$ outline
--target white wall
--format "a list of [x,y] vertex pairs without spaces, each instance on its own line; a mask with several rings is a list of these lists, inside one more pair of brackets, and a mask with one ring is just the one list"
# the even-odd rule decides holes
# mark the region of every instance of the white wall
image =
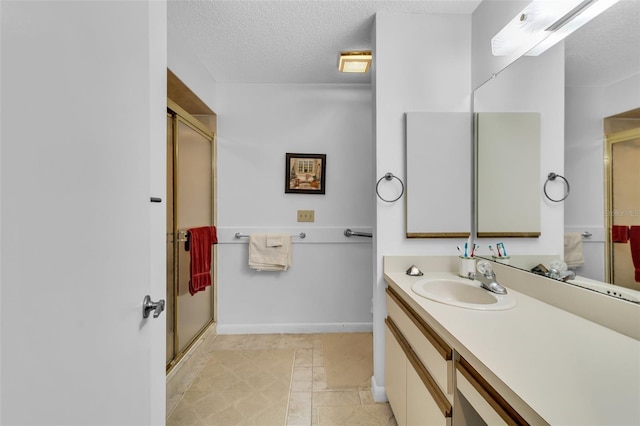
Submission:
[[206,69],[197,56],[191,49],[187,43],[182,39],[179,32],[174,29],[170,16],[168,16],[167,23],[167,67],[192,91],[213,111],[217,111],[216,83],[214,78]]
[[604,217],[605,206],[604,193],[604,161],[603,118],[640,107],[640,73],[621,81],[602,87],[566,87],[566,120],[565,161],[566,175],[572,184],[572,192],[565,204],[565,227],[567,231],[574,232],[590,231],[593,236],[584,240],[585,265],[577,269],[577,274],[604,281],[605,238]]
[[[371,329],[371,239],[343,236],[343,230],[349,228],[372,232],[373,214],[370,204],[373,192],[371,153],[373,149],[371,132],[372,106],[370,85],[326,85],[218,84],[218,235],[218,328],[221,333],[328,331]],[[246,238],[238,240],[233,237],[236,232],[247,234],[264,231],[306,233],[306,239],[294,238],[292,267],[286,273],[253,272],[247,265],[248,250]],[[284,194],[286,152],[326,154],[326,195]],[[297,223],[297,209],[315,210],[315,223]]]
[[[408,111],[441,112],[468,112],[470,108],[471,80],[471,17],[467,15],[407,14],[394,14],[383,12],[377,14],[374,31],[374,51],[375,65],[373,69],[375,92],[375,180],[389,172],[404,179],[405,175],[405,136],[404,113]],[[374,367],[373,390],[376,400],[384,400],[384,318],[386,314],[382,260],[385,255],[401,255],[456,254],[455,246],[461,242],[449,239],[426,239],[406,240],[405,235],[405,204],[402,200],[391,204],[375,199],[376,221],[374,246],[375,274],[373,282],[374,290]],[[446,207],[446,200],[436,200],[435,208]],[[467,182],[452,182],[453,186],[472,184]],[[429,167],[429,160],[425,159],[424,167]],[[455,176],[447,176],[442,179],[455,179]],[[468,144],[471,150],[471,133]]]

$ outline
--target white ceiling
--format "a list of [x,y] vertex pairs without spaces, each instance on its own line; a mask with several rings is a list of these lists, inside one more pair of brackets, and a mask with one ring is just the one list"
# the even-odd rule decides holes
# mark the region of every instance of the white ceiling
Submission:
[[178,36],[194,52],[216,81],[223,83],[239,82],[244,83],[370,83],[371,73],[361,74],[340,73],[337,69],[339,52],[346,50],[372,50],[371,30],[375,14],[383,10],[399,13],[472,13],[481,0],[451,0],[445,1],[423,0],[402,1],[386,0],[302,0],[292,1],[256,0],[252,1],[232,0],[168,0],[169,37]]
[[578,30],[565,40],[566,54],[566,76],[567,84],[573,86],[600,86],[616,82],[638,73],[640,69],[640,0],[621,0],[610,8]]
[[[345,50],[367,50],[372,48],[371,32],[374,16],[377,12],[388,11],[392,13],[472,13],[482,0],[411,0],[405,1],[379,0],[168,0],[169,37],[178,37],[197,57],[217,82],[226,83],[370,83],[371,74],[354,74],[338,73],[337,66],[339,52]],[[572,85],[599,85],[606,79],[620,79],[638,72],[640,68],[640,0],[623,0],[566,39],[568,83]]]

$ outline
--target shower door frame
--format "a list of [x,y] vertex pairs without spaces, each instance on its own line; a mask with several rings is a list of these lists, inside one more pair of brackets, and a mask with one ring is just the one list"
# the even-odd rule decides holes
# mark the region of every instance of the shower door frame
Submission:
[[166,363],[166,374],[180,361],[193,345],[216,320],[217,311],[216,307],[217,299],[217,267],[217,249],[215,244],[212,249],[212,270],[211,303],[211,318],[181,351],[179,347],[178,316],[179,267],[178,250],[181,241],[178,237],[181,232],[178,228],[178,184],[179,178],[176,172],[179,157],[178,136],[178,127],[181,122],[211,142],[211,185],[212,190],[211,201],[211,224],[216,225],[216,182],[217,184],[215,163],[216,153],[216,133],[173,101],[167,97],[167,115],[172,117],[172,134],[173,138],[172,145],[173,151],[172,188],[166,188],[173,191],[173,202],[172,209],[173,221],[172,225],[173,265],[173,292],[172,297],[173,311],[172,315],[173,325],[173,358]]
[[611,228],[613,224],[613,167],[612,163],[613,147],[614,144],[621,143],[640,138],[640,128],[634,128],[613,133],[605,135],[605,148],[604,161],[605,171],[604,175],[605,185],[605,262],[605,280],[609,283],[613,283],[613,268],[613,244],[611,236]]

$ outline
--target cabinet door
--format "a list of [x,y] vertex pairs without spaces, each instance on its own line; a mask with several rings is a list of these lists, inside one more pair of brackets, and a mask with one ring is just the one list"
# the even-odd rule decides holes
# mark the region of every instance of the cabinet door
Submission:
[[416,371],[409,362],[407,366],[406,384],[407,388],[406,409],[406,421],[408,426],[439,425],[445,426],[451,424],[451,417],[444,417],[441,410],[426,387]]
[[403,426],[407,425],[406,412],[406,369],[407,361],[404,352],[387,325],[385,331],[385,388],[388,399],[397,422],[399,426]]
[[457,388],[455,404],[456,408],[456,424],[465,425],[474,425],[483,422],[489,425],[525,425],[529,424],[476,370],[461,356],[456,362],[456,378]]

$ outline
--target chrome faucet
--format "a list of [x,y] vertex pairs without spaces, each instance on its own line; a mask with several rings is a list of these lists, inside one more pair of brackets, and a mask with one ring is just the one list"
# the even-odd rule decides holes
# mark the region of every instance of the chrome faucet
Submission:
[[475,276],[481,283],[481,287],[487,290],[497,294],[506,294],[507,290],[501,285],[497,283],[495,273],[492,268],[491,264],[487,260],[483,260],[478,262],[476,267],[479,273]]

